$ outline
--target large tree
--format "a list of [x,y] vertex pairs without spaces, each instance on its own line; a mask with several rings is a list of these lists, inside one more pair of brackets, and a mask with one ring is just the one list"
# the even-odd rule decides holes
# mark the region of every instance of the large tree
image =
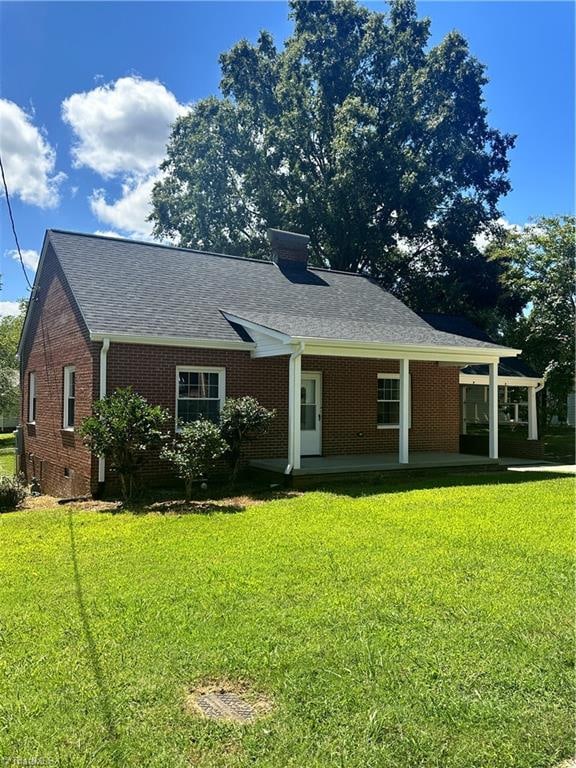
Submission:
[[506,335],[508,343],[523,349],[523,357],[545,376],[549,412],[565,418],[567,394],[574,388],[575,364],[575,350],[574,335],[576,319],[575,270],[576,217],[572,216],[543,217],[521,229],[510,231],[503,242],[494,244],[488,249],[489,257],[504,267],[504,283],[523,297],[525,309],[509,327]]
[[26,302],[22,301],[20,305],[20,311],[18,315],[5,317],[0,320],[0,415],[11,415],[18,410],[19,393],[19,383],[18,366],[16,358],[17,349],[26,309]]
[[386,15],[368,9],[350,0],[311,2],[292,0],[290,7],[295,30],[279,51],[268,33],[262,32],[255,46],[243,40],[221,56],[222,96],[201,100],[174,125],[163,167],[165,178],[154,187],[152,219],[156,236],[175,238],[181,245],[260,257],[269,255],[265,233],[268,226],[309,233],[313,262],[338,269],[367,271],[418,309],[446,307],[446,293],[453,308],[475,309],[499,302],[498,267],[488,268],[473,239],[498,218],[498,199],[509,191],[507,154],[515,139],[488,126],[484,97],[485,69],[470,53],[464,37],[453,31],[437,46],[429,48],[429,20],[417,18],[415,0],[393,0]]

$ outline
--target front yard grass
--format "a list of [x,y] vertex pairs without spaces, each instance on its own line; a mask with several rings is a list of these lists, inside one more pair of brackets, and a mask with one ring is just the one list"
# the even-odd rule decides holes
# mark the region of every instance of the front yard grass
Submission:
[[[211,514],[119,514],[63,508],[0,515],[0,760],[38,760],[68,768],[183,768],[191,766],[289,768],[550,768],[572,753],[574,724],[572,535],[572,479],[518,477],[508,473],[340,486],[334,493],[320,491]],[[183,706],[189,688],[204,680],[247,681],[274,701],[273,712],[248,727],[196,719]]]

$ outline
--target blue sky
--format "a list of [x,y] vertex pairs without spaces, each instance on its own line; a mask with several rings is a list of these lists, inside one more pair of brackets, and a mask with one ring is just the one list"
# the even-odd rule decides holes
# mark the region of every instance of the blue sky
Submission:
[[[5,163],[19,235],[31,276],[46,227],[144,236],[147,197],[171,121],[191,103],[218,91],[219,74],[218,56],[243,36],[254,41],[260,29],[268,29],[280,44],[292,31],[285,2],[235,2],[0,3],[0,56],[1,120],[0,145]],[[574,5],[570,2],[419,2],[419,14],[431,17],[432,45],[453,28],[462,31],[472,51],[486,66],[490,82],[485,91],[492,126],[519,136],[511,158],[512,193],[500,203],[506,220],[521,225],[534,216],[574,212]],[[13,311],[15,301],[26,294],[26,284],[12,253],[14,247],[4,200],[0,200],[0,315]],[[370,3],[372,9],[385,10],[385,3]]]

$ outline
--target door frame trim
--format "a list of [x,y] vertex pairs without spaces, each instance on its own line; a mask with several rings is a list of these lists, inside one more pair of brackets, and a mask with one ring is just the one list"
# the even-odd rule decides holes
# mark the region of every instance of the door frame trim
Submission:
[[301,370],[301,379],[308,377],[314,376],[318,377],[317,407],[319,408],[320,417],[319,424],[319,442],[318,453],[310,454],[304,454],[301,447],[301,456],[322,456],[323,442],[323,423],[324,419],[323,410],[323,372],[317,370],[313,371],[307,370]]

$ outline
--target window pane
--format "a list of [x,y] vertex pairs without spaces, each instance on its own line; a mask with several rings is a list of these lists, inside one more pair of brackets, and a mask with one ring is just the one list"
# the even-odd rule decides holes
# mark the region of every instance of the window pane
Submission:
[[194,398],[218,398],[219,394],[219,373],[195,372],[185,371],[179,373],[178,387],[179,397]]
[[194,399],[192,400],[178,400],[178,421],[185,423],[197,420],[201,418],[207,418],[217,423],[219,417],[220,401],[216,400]]
[[378,381],[378,400],[384,400],[388,401],[399,400],[399,394],[400,392],[398,379],[386,379],[380,378]]
[[70,427],[74,426],[75,406],[75,402],[74,398],[68,398],[68,413],[67,426]]
[[315,430],[316,426],[316,404],[312,403],[313,404],[301,404],[301,430]]
[[75,397],[75,371],[71,371],[69,375],[69,396],[73,398]]
[[399,400],[399,379],[384,379],[384,400]]
[[378,424],[385,425],[399,425],[399,402],[385,402],[378,402]]

